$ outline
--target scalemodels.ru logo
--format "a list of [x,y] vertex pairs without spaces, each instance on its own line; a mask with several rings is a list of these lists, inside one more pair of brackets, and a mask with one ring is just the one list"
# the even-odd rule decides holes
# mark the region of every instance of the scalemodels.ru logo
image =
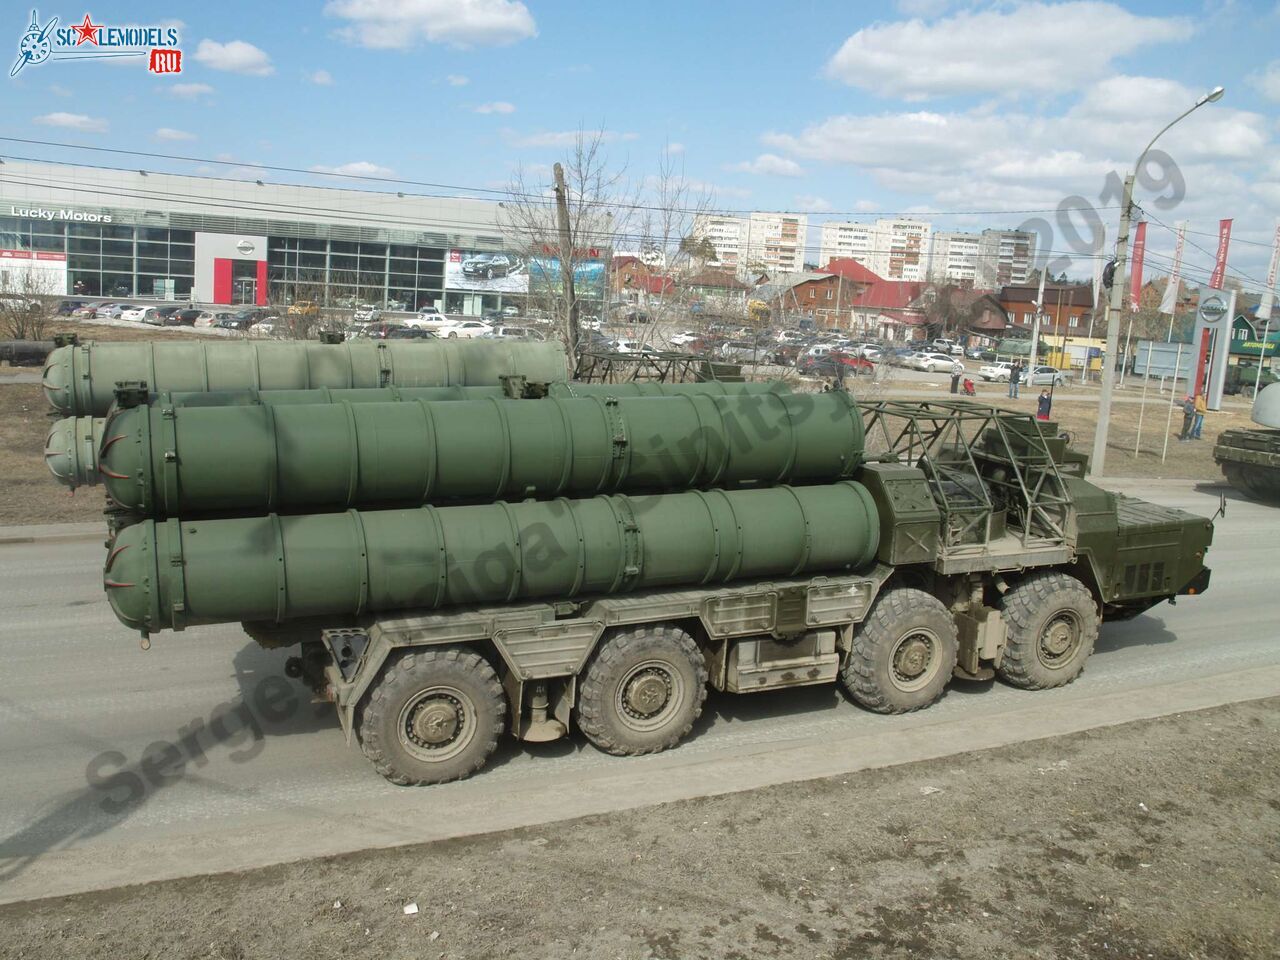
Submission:
[[182,50],[178,49],[179,37],[176,27],[157,25],[128,25],[116,26],[94,23],[91,14],[87,13],[78,25],[58,28],[59,17],[52,17],[42,27],[37,11],[33,9],[30,24],[19,41],[19,55],[10,72],[10,77],[15,77],[25,67],[53,61],[131,57],[148,57],[148,69],[154,73],[181,73]]

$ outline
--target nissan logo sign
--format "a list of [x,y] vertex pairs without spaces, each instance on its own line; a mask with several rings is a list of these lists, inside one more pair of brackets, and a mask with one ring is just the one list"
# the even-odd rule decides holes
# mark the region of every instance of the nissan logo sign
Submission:
[[1199,312],[1204,319],[1211,322],[1221,319],[1227,311],[1227,304],[1219,297],[1214,296],[1207,299],[1200,305]]
[[250,241],[246,239],[241,239],[236,245],[236,249],[242,254],[247,256],[255,251],[255,245]]

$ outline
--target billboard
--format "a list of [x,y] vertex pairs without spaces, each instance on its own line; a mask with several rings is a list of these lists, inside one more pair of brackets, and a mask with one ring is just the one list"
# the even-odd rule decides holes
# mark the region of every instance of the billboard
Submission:
[[509,251],[483,251],[459,249],[449,249],[444,272],[445,291],[468,291],[484,293],[525,295],[529,290],[529,264],[525,256]]
[[[563,286],[563,278],[560,259],[554,256],[531,257],[528,264],[529,286],[532,294],[561,295]],[[603,259],[587,259],[574,262],[574,292],[578,299],[604,299],[606,286],[606,271]]]

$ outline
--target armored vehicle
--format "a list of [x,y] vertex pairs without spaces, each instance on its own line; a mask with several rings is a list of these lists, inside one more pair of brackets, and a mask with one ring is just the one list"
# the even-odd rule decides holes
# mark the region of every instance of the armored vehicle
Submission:
[[1231,429],[1223,431],[1218,437],[1213,450],[1214,459],[1220,466],[1228,482],[1247,496],[1260,501],[1280,504],[1280,384],[1273,384],[1262,389],[1254,401],[1250,418],[1264,429]]
[[[117,617],[149,642],[156,631],[235,621],[266,648],[296,648],[285,670],[334,703],[344,731],[383,776],[399,784],[430,784],[468,776],[483,766],[503,732],[534,742],[563,737],[575,726],[596,747],[614,754],[645,754],[673,747],[692,730],[709,688],[739,693],[838,683],[857,704],[883,714],[923,709],[941,698],[952,676],[1038,689],[1068,684],[1082,672],[1103,620],[1131,618],[1161,602],[1207,589],[1211,520],[1101,490],[1084,479],[1086,460],[1030,417],[962,402],[812,402],[803,417],[783,392],[724,397],[585,398],[580,413],[563,402],[491,400],[524,407],[469,420],[462,401],[397,405],[419,411],[360,424],[358,403],[271,408],[244,426],[243,458],[212,488],[185,472],[183,408],[135,408],[120,433],[106,423],[96,458],[118,477],[119,507],[135,514],[108,544],[103,584]],[[440,432],[424,457],[424,432],[455,418],[474,427]],[[271,416],[298,410],[285,442]],[[439,470],[454,471],[452,484],[432,487]],[[333,445],[318,460],[307,451],[312,443]],[[308,469],[296,470],[285,461],[310,456]]]

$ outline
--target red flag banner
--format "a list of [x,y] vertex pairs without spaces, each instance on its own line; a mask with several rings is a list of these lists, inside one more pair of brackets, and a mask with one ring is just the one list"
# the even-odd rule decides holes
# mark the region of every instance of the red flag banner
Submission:
[[1147,222],[1141,221],[1136,225],[1132,257],[1130,285],[1130,309],[1134,312],[1139,311],[1145,252]]
[[1209,284],[1210,288],[1222,290],[1225,273],[1232,223],[1232,219],[1224,219],[1220,221],[1219,236],[1219,243],[1214,267]]

